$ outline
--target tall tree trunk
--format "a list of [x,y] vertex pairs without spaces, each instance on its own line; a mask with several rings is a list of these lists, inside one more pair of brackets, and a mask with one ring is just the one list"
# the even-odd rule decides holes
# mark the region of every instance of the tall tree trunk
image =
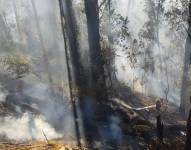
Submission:
[[89,45],[90,53],[91,65],[93,85],[93,89],[95,93],[95,97],[97,101],[102,103],[107,102],[108,98],[107,96],[106,83],[104,71],[104,61],[102,55],[100,43],[99,24],[99,17],[98,0],[85,0],[85,10],[87,19],[88,35]]
[[[77,107],[75,97],[74,88],[74,84],[76,87],[77,85],[79,89],[78,92],[80,90],[81,84],[78,77],[79,73],[78,67],[81,67],[78,61],[79,59],[78,53],[79,47],[77,40],[77,35],[75,27],[76,29],[77,27],[76,22],[72,19],[71,18],[74,14],[73,15],[72,4],[70,0],[69,0],[64,3],[62,0],[59,0],[60,11],[61,15],[61,22],[63,33],[65,49],[65,51],[67,66],[68,75],[70,95],[71,100],[72,108],[74,118],[76,137],[77,143],[81,148],[81,144],[80,140],[81,136],[80,137],[79,121],[78,123],[79,117],[77,111]],[[67,39],[68,36],[69,48],[67,44]],[[72,63],[72,67],[71,68],[70,63]],[[74,75],[72,77],[72,73],[73,71]],[[70,47],[70,52],[68,51],[69,49]],[[67,33],[67,37],[66,37],[66,35]],[[75,69],[74,70],[74,71],[71,70]],[[66,8],[68,9],[63,9]],[[65,20],[65,25],[64,23]]]
[[181,94],[181,98],[180,111],[184,113],[186,115],[188,115],[190,107],[190,91],[189,87],[190,89],[189,83],[190,85],[189,73],[188,75],[189,71],[189,67],[191,62],[190,63],[191,59],[190,57],[191,53],[191,2],[189,2],[189,9],[188,26],[189,26],[188,29],[188,34],[185,47],[184,65],[183,72],[182,81]]
[[[60,0],[60,4],[63,10],[62,15],[64,18],[66,26],[66,32],[68,40],[70,51],[70,58],[72,65],[72,81],[76,85],[71,89],[77,88],[78,94],[77,96],[73,91],[72,94],[75,108],[78,103],[79,109],[81,112],[83,127],[84,134],[86,139],[86,144],[92,148],[94,141],[100,138],[98,131],[98,121],[102,120],[103,121],[106,115],[106,114],[102,112],[109,112],[105,108],[106,105],[101,105],[108,100],[106,88],[105,78],[104,71],[104,63],[101,52],[99,32],[98,7],[97,1],[89,0],[85,1],[85,7],[88,25],[88,34],[89,40],[91,71],[91,75],[87,74],[86,70],[88,70],[85,65],[83,67],[81,60],[81,56],[78,38],[78,29],[76,20],[71,0]],[[76,115],[78,115],[78,109],[76,110]],[[79,100],[77,104],[76,98]],[[76,116],[74,117],[80,117]]]
[[[72,100],[74,111],[74,117],[77,118],[76,121],[82,117],[82,121],[83,129],[85,137],[86,145],[91,146],[93,142],[95,137],[97,137],[97,129],[95,125],[94,118],[94,106],[95,102],[91,96],[92,96],[92,91],[93,91],[91,86],[89,86],[89,82],[92,78],[87,74],[85,66],[82,65],[81,58],[80,48],[78,38],[78,28],[71,0],[60,0],[63,12],[63,16],[65,21],[66,27],[66,32],[68,40],[70,50],[69,55],[70,53],[70,58],[72,65],[72,69],[71,71],[72,75],[72,79],[73,85],[71,89],[72,89]],[[82,138],[81,132],[80,132],[78,127],[77,122],[76,122],[76,126],[77,138]],[[78,113],[80,111],[81,116],[80,117]]]
[[[94,93],[91,95],[93,106],[89,108],[94,108],[94,117],[93,115],[94,122],[90,122],[91,129],[92,133],[87,137],[93,140],[97,139],[95,138],[100,138],[100,136],[97,132],[97,136],[96,133],[99,129],[99,123],[97,122],[107,123],[108,118],[111,112],[109,107],[107,106],[108,98],[107,88],[106,83],[106,79],[104,69],[104,58],[103,58],[100,44],[99,23],[99,15],[98,0],[84,0],[85,8],[85,12],[87,20],[88,35],[88,39],[90,56],[90,62],[92,82],[91,87]],[[90,145],[91,143],[93,141],[90,141]],[[87,126],[89,125],[84,125]]]
[[[107,33],[107,37],[108,41],[106,49],[104,50],[105,52],[104,56],[105,62],[106,76],[105,74],[106,78],[106,81],[109,94],[113,94],[113,77],[114,69],[113,65],[114,61],[114,55],[113,53],[111,43],[112,45],[111,29],[111,0],[103,0],[99,7],[99,11],[101,9],[102,5],[105,5],[107,9],[106,8],[108,15],[107,13],[108,20],[107,24],[108,28]],[[102,17],[103,15],[104,11],[103,13],[102,11]]]
[[87,81],[84,69],[80,60],[80,51],[78,39],[78,29],[76,20],[72,6],[72,4],[71,0],[64,0],[66,1],[61,0],[63,9],[63,16],[65,21],[66,31],[67,36],[69,44],[70,52],[70,57],[72,64],[72,73],[73,79],[75,84],[73,88],[77,88],[78,90],[78,94],[82,95],[82,93],[86,93],[88,84]]

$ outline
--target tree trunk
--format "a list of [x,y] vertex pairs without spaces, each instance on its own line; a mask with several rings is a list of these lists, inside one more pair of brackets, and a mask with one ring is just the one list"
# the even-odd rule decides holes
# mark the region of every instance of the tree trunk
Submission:
[[[79,46],[77,40],[77,34],[75,28],[77,28],[76,22],[72,19],[70,18],[74,16],[72,9],[72,4],[69,0],[64,3],[62,0],[59,0],[60,11],[61,15],[61,22],[63,33],[65,49],[65,51],[67,66],[68,75],[70,95],[71,100],[72,108],[74,118],[76,137],[77,143],[81,148],[81,144],[80,139],[81,138],[80,134],[79,123],[78,121],[79,117],[77,113],[77,109],[74,90],[74,85],[78,86],[79,90],[78,91],[80,90],[81,85],[78,76],[80,64],[79,63],[81,62],[78,62],[79,58],[78,54]],[[67,44],[67,39],[68,36],[69,48]],[[72,66],[72,68],[70,64],[71,62],[70,60],[72,60]],[[72,71],[74,74],[74,76],[72,76]],[[75,69],[75,71],[71,70],[74,69]],[[64,5],[66,9],[64,9]],[[69,53],[69,49],[70,47],[70,51]],[[66,37],[66,35],[67,33],[67,37]],[[64,23],[65,20],[65,25]]]
[[191,49],[191,1],[189,4],[189,9],[188,26],[189,26],[188,29],[188,34],[185,47],[184,65],[183,72],[182,81],[181,94],[181,98],[180,111],[184,113],[186,115],[188,115],[190,107],[190,91],[189,87],[190,89],[189,83],[190,85],[189,72],[190,61],[191,57],[190,59]]
[[63,1],[61,0],[63,7],[63,16],[65,20],[66,30],[66,32],[69,44],[70,52],[70,57],[72,64],[73,77],[75,84],[76,87],[72,87],[74,88],[77,88],[79,93],[78,94],[82,95],[83,92],[86,93],[88,83],[87,82],[87,78],[86,80],[85,75],[86,77],[84,69],[80,60],[80,51],[78,39],[78,29],[76,20],[72,6],[72,4],[71,0],[67,0]]
[[187,122],[187,132],[186,141],[186,145],[185,150],[190,150],[191,146],[191,109],[189,115]]
[[[82,116],[82,121],[83,129],[85,137],[86,144],[91,147],[94,140],[94,139],[98,137],[98,134],[96,126],[94,121],[95,119],[94,107],[96,107],[96,102],[95,104],[94,98],[92,98],[93,93],[92,86],[89,85],[89,83],[92,78],[91,76],[87,74],[85,66],[83,66],[81,59],[81,55],[79,43],[78,38],[78,28],[71,0],[64,0],[66,1],[59,0],[62,4],[63,16],[65,21],[66,27],[66,32],[68,40],[70,50],[69,55],[70,53],[70,58],[72,65],[72,71],[71,69],[72,77],[72,95],[73,99],[72,101],[74,109],[76,109],[74,113],[75,117],[79,120]],[[82,138],[81,133],[78,128],[77,131],[76,129],[78,138]],[[76,112],[80,112],[81,116]]]
[[107,101],[108,100],[106,87],[106,83],[104,71],[104,61],[102,55],[100,43],[99,24],[99,17],[98,0],[85,0],[85,9],[87,20],[88,33],[89,47],[90,51],[91,65],[93,88],[95,95],[94,95],[97,101],[103,103]]
[[[90,56],[91,77],[91,85],[90,85],[93,92],[91,96],[91,100],[90,109],[94,109],[92,120],[95,122],[88,121],[90,122],[90,125],[86,124],[85,127],[90,126],[91,126],[91,129],[92,133],[91,133],[87,136],[93,140],[98,140],[96,139],[101,137],[100,136],[98,132],[99,124],[99,122],[108,124],[108,118],[111,112],[109,107],[107,106],[108,98],[105,73],[104,68],[104,59],[102,53],[100,44],[99,23],[99,13],[98,0],[84,0],[85,8],[85,12],[87,20],[88,35],[88,39]],[[92,141],[90,141],[90,145]],[[82,105],[84,104],[83,102]]]
[[[79,109],[81,113],[84,133],[85,137],[86,143],[89,147],[93,148],[93,143],[100,138],[98,131],[98,121],[102,120],[103,121],[106,115],[107,110],[105,108],[106,105],[100,105],[108,100],[106,88],[105,78],[104,71],[104,65],[102,56],[101,52],[99,32],[98,8],[97,1],[89,0],[85,1],[85,7],[88,25],[88,35],[89,41],[91,70],[91,74],[87,74],[86,70],[88,70],[81,61],[81,55],[78,38],[78,28],[71,0],[60,0],[61,6],[63,11],[62,11],[65,22],[66,28],[66,32],[68,40],[70,51],[70,58],[72,65],[72,78],[73,78],[72,82],[74,83],[75,87],[73,85],[72,89],[76,88],[78,93],[72,92],[74,104],[73,103],[74,107],[79,105]],[[75,96],[80,101],[75,101]],[[78,115],[78,109],[76,110],[76,115]],[[74,117],[80,117],[76,116]]]

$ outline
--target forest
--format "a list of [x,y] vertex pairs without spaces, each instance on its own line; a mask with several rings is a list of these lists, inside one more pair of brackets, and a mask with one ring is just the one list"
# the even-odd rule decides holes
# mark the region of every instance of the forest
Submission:
[[0,0],[0,150],[191,150],[191,0]]

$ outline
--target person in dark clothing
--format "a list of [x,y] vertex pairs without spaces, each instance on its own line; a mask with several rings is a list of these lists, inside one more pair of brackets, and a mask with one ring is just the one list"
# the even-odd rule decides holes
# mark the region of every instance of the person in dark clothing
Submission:
[[163,144],[163,134],[164,126],[161,120],[161,116],[160,115],[156,117],[157,119],[157,136],[161,143],[162,142]]
[[156,103],[156,109],[157,113],[156,117],[157,123],[156,121],[157,132],[157,136],[161,143],[163,143],[163,132],[164,126],[162,122],[161,114],[161,110],[162,104],[161,100],[157,100]]

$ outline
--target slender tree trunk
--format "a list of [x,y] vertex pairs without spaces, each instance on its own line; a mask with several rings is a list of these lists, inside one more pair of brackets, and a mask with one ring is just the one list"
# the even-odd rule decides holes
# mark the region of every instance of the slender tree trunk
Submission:
[[190,107],[190,89],[189,91],[190,85],[189,87],[190,81],[189,76],[188,71],[189,73],[189,67],[191,62],[190,61],[191,57],[190,59],[191,49],[191,1],[189,4],[189,9],[188,26],[189,26],[188,29],[188,34],[185,47],[184,65],[183,72],[182,81],[181,94],[181,98],[180,111],[184,113],[186,115],[188,115]]
[[[73,113],[74,118],[75,128],[77,144],[81,147],[81,143],[80,141],[81,135],[80,137],[79,123],[78,121],[79,117],[77,113],[77,108],[75,98],[74,100],[75,94],[73,92],[73,82],[74,82],[72,78],[72,68],[70,66],[70,57],[69,55],[74,53],[69,53],[69,49],[67,44],[67,40],[66,33],[65,29],[68,29],[70,31],[74,31],[73,29],[69,29],[69,24],[68,20],[66,18],[70,17],[69,16],[67,17],[64,12],[64,5],[62,0],[59,0],[60,11],[61,15],[61,22],[63,33],[65,49],[65,54],[66,58],[67,68],[69,84],[69,89],[71,101]],[[73,51],[78,50],[73,48],[78,48],[77,42],[73,43],[77,45],[74,47],[70,44],[72,44],[72,40],[76,40],[69,36],[71,35],[68,35],[69,39],[69,44],[71,51]],[[68,23],[66,27],[65,28],[64,21],[67,21]],[[71,10],[71,5],[70,1],[68,5],[70,6],[69,10],[70,8]],[[74,35],[77,33],[73,33]],[[73,24],[71,21],[70,23]],[[76,37],[77,36],[73,37],[76,38]],[[70,34],[69,32],[68,34]]]
[[[109,57],[113,57],[111,55],[112,55],[111,52],[112,53],[111,38],[111,0],[108,0],[108,16],[109,20],[108,25],[108,32],[107,34],[108,38],[108,42],[109,54],[110,54]],[[111,88],[110,86],[111,91],[113,91],[113,83],[112,74],[113,72],[112,67],[112,63],[114,62],[111,62],[115,59],[111,58],[108,58],[107,66],[108,70],[107,68],[108,72],[108,76],[110,84]]]
[[81,62],[80,59],[80,51],[78,39],[78,29],[76,20],[72,6],[72,4],[71,0],[64,0],[66,1],[61,0],[63,7],[63,16],[65,20],[66,30],[66,32],[69,44],[70,52],[70,57],[72,64],[72,70],[73,74],[72,75],[74,79],[75,85],[75,86],[77,86],[72,88],[77,88],[79,93],[78,94],[82,95],[82,93],[86,93],[88,86],[87,80],[85,77],[84,67],[83,67]]

